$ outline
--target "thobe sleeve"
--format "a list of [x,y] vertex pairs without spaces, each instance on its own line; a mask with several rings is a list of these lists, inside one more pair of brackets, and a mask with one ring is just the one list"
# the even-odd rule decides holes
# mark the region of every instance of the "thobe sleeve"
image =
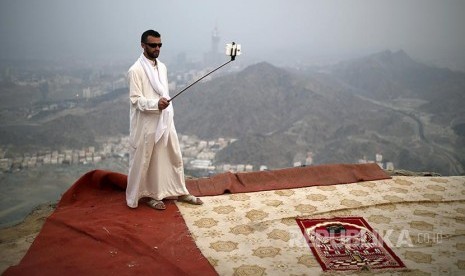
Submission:
[[130,100],[132,105],[142,112],[159,112],[158,103],[158,99],[150,99],[145,97],[142,92],[142,81],[139,75],[134,71],[132,70],[128,72],[129,87],[130,95]]

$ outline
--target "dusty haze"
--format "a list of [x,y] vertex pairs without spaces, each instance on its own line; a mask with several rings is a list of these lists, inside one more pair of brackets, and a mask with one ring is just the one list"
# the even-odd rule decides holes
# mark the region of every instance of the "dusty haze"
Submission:
[[242,43],[244,58],[250,61],[268,61],[276,64],[329,62],[363,55],[387,49],[394,50],[403,49],[413,57],[427,63],[458,70],[465,70],[465,16],[465,1],[457,0],[387,0],[315,1],[311,0],[277,1],[264,0],[252,1],[241,0],[231,1],[205,0],[199,1],[161,1],[137,0],[133,1],[111,0],[82,0],[78,1],[62,0],[0,0],[0,59],[99,59],[134,60],[140,52],[139,38],[144,30],[153,28],[161,32],[164,44],[163,58],[168,59],[182,52],[194,58],[209,50],[212,30],[217,26],[221,37],[220,45],[233,41]]

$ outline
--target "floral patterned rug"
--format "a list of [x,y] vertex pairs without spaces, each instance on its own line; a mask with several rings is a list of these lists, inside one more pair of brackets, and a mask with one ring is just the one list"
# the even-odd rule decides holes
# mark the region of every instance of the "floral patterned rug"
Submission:
[[[441,177],[416,177],[396,176],[391,179],[326,186],[316,186],[304,188],[232,194],[203,197],[204,205],[198,206],[181,203],[176,203],[198,247],[220,275],[319,275],[324,271],[310,250],[295,219],[303,218],[363,217],[402,261],[412,275],[465,275],[465,176]],[[392,275],[393,271],[385,274]]]

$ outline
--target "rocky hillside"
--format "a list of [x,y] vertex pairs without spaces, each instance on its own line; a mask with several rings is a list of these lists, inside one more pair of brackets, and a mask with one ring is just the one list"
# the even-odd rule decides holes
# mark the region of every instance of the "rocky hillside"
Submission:
[[[403,51],[397,52],[386,51],[374,55],[328,67],[296,72],[276,67],[268,63],[255,64],[237,73],[215,78],[211,81],[199,83],[174,101],[176,125],[179,133],[194,135],[206,139],[222,137],[233,137],[239,140],[217,154],[217,161],[224,163],[249,163],[257,166],[263,164],[271,168],[290,167],[295,162],[304,160],[308,152],[312,152],[314,163],[353,163],[365,156],[372,160],[377,152],[383,154],[384,160],[393,162],[397,168],[415,171],[434,171],[446,175],[464,174],[465,161],[465,119],[464,108],[465,74],[427,66],[413,60]],[[70,145],[75,146],[88,145],[101,136],[124,135],[128,133],[128,111],[127,91],[120,90],[101,98],[48,114],[36,114],[32,118],[15,123],[15,109],[2,109],[2,125],[0,129],[0,142],[23,148],[32,147]]]
[[[449,123],[444,124],[441,117],[454,117],[458,120],[462,111],[452,105],[449,111],[440,113],[427,108],[430,100],[439,96],[429,89],[425,95],[421,94],[422,87],[439,87],[437,91],[448,90],[448,78],[460,88],[460,74],[415,63],[402,52],[395,54],[389,52],[342,64],[338,68],[325,68],[325,72],[333,70],[331,74],[314,72],[296,74],[266,63],[256,64],[235,75],[222,77],[196,87],[176,102],[176,120],[179,131],[186,133],[192,133],[204,138],[223,136],[240,137],[239,141],[218,154],[218,162],[265,164],[272,168],[290,166],[296,161],[302,161],[308,151],[313,152],[315,163],[353,162],[364,156],[373,157],[375,153],[382,153],[386,161],[391,161],[399,167],[411,170],[438,171],[444,174],[459,174],[463,172],[463,137],[458,134]],[[373,62],[383,71],[373,75],[366,69],[366,79],[360,74],[358,83],[347,77],[354,68],[369,68]],[[437,80],[429,80],[427,85],[420,82],[420,76],[429,74],[423,72],[433,72]],[[448,94],[456,101],[460,101],[462,96],[451,90]],[[406,73],[417,77],[416,81],[405,78]],[[393,91],[397,93],[394,98]]]

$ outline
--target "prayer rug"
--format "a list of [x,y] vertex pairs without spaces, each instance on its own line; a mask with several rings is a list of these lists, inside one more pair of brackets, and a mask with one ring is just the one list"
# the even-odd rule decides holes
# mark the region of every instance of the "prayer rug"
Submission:
[[338,218],[303,219],[297,218],[296,220],[312,252],[324,271],[345,271],[356,270],[360,271],[404,269],[405,265],[402,262],[382,239],[362,217],[342,217]]

